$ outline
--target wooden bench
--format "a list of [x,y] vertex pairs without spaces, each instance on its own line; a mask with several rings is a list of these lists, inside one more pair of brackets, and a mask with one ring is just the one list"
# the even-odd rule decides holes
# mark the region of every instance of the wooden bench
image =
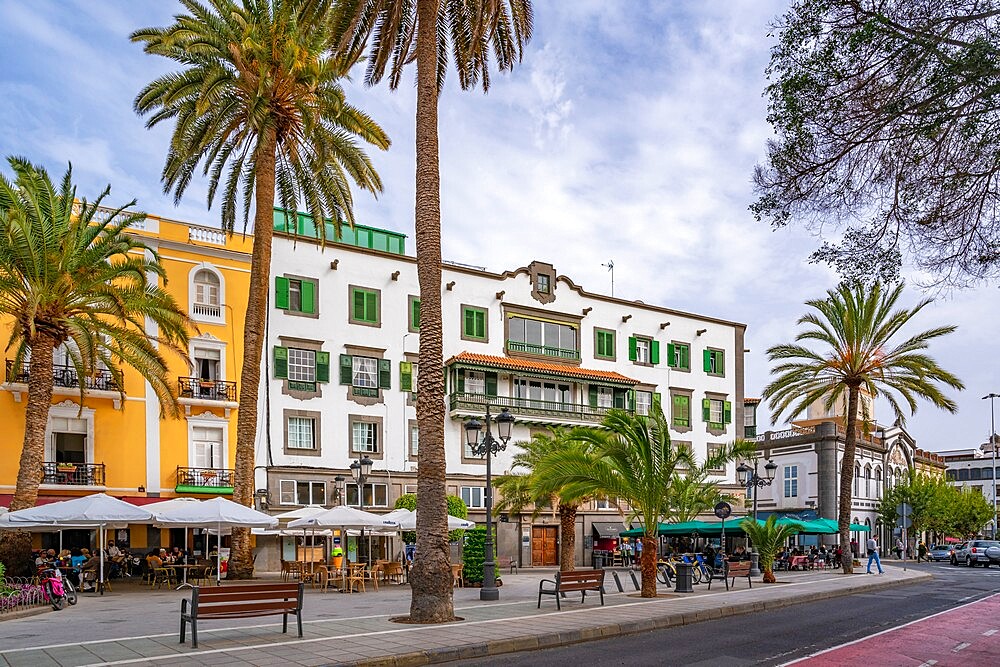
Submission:
[[712,579],[723,579],[727,592],[730,588],[730,579],[732,579],[732,585],[735,586],[735,578],[747,577],[749,587],[752,588],[752,582],[750,574],[751,565],[751,561],[737,561],[733,562],[727,561],[724,564],[724,570],[721,574],[713,572],[710,577],[708,583],[708,591],[711,587]]
[[[557,572],[555,580],[544,579],[539,582],[538,609],[543,595],[554,595],[557,602],[557,609],[561,610],[560,598],[564,592],[578,591],[582,593],[581,605],[585,601],[586,591],[599,592],[601,605],[604,605],[604,596],[603,586],[605,574],[605,570],[585,570],[569,572]],[[546,582],[553,584],[552,588],[545,588]]]
[[304,583],[291,583],[240,585],[204,588],[197,586],[193,587],[191,600],[186,599],[181,600],[180,643],[185,643],[186,624],[191,623],[192,648],[198,648],[198,620],[240,618],[283,614],[283,633],[287,633],[288,615],[293,614],[297,617],[298,636],[303,637],[301,615]]
[[503,569],[509,569],[509,573],[513,574],[517,572],[517,564],[511,556],[497,556],[496,566],[498,570]]

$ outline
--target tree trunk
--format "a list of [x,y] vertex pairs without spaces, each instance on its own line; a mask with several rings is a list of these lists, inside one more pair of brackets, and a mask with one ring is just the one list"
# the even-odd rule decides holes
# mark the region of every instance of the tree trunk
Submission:
[[[45,435],[53,388],[53,353],[57,341],[40,332],[31,343],[31,356],[29,368],[28,399],[25,411],[25,430],[15,490],[9,509],[13,511],[36,506],[39,486],[43,475],[43,465],[45,453]],[[24,531],[0,531],[0,562],[5,563],[7,576],[28,576],[32,575],[31,542],[30,534]]]
[[[255,445],[257,437],[258,399],[262,353],[265,338],[273,230],[273,209],[275,198],[275,161],[276,139],[272,130],[260,143],[255,176],[255,209],[249,293],[244,328],[244,353],[240,384],[233,500],[248,507],[253,505],[255,479]],[[232,531],[230,556],[227,575],[227,579],[250,579],[253,573],[253,561],[250,528],[234,527]]]
[[773,572],[773,569],[769,567],[763,569],[763,576],[762,583],[776,583],[776,579]]
[[560,571],[568,572],[575,570],[575,532],[577,512],[578,509],[576,505],[559,504],[558,509],[560,520],[560,530],[561,534],[560,547]]
[[645,536],[641,538],[643,547],[640,560],[641,574],[641,597],[646,598],[655,598],[657,594],[656,565],[658,552],[657,543],[657,538]]
[[417,47],[416,176],[415,233],[421,308],[417,413],[421,449],[417,475],[417,541],[414,567],[410,577],[412,592],[410,611],[411,620],[422,623],[450,622],[454,617],[452,581],[447,525],[446,466],[444,435],[445,410],[441,299],[441,246],[439,153],[437,132],[438,94],[436,79],[438,0],[417,0]]
[[853,574],[853,553],[850,548],[850,541],[849,528],[851,521],[851,516],[853,493],[852,485],[854,476],[856,441],[856,427],[859,404],[859,387],[851,386],[849,390],[845,429],[845,445],[841,471],[838,521],[840,545],[846,557],[842,559],[843,573],[848,574]]

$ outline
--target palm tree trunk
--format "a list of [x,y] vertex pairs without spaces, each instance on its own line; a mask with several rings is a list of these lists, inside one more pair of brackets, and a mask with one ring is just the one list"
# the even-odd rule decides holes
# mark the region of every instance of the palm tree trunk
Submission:
[[655,598],[657,594],[656,567],[658,551],[657,542],[657,538],[645,536],[641,538],[643,547],[640,560],[641,576],[641,597],[646,598]]
[[846,557],[842,558],[843,573],[848,574],[853,574],[853,553],[850,548],[849,528],[851,521],[852,499],[853,499],[852,484],[854,473],[856,442],[856,426],[859,403],[859,388],[852,385],[849,389],[845,429],[845,445],[841,471],[838,521],[840,544]]
[[573,505],[559,504],[558,509],[560,520],[560,530],[561,534],[560,547],[560,571],[568,572],[575,570],[575,532],[577,512],[577,506]]
[[[254,233],[248,301],[244,327],[244,353],[240,385],[233,501],[252,507],[255,476],[255,444],[257,435],[258,397],[262,352],[264,344],[273,232],[273,209],[275,198],[275,160],[276,138],[273,130],[262,139],[258,149],[255,179],[255,202]],[[238,527],[232,530],[230,558],[227,579],[250,579],[253,573],[253,561],[250,528]]]
[[767,567],[763,569],[763,574],[762,583],[776,583],[776,579],[774,575],[772,567]]
[[[31,343],[31,356],[29,368],[28,397],[25,413],[25,429],[15,490],[10,506],[11,511],[34,507],[37,501],[39,487],[42,477],[45,448],[45,434],[53,390],[53,352],[57,342],[47,334],[39,333]],[[5,563],[7,576],[31,576],[31,535],[24,531],[1,531],[0,536],[0,562]]]
[[441,299],[441,250],[439,153],[437,127],[438,108],[437,67],[437,28],[438,0],[417,0],[417,72],[415,233],[421,308],[417,413],[421,449],[418,472],[416,560],[410,579],[412,590],[410,620],[422,623],[438,623],[452,621],[454,614],[447,524],[446,467],[444,436],[445,411]]

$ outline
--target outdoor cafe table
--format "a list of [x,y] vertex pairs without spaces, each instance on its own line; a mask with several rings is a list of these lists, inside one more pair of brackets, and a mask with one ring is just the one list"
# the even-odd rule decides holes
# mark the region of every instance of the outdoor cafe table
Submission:
[[800,567],[804,570],[808,565],[808,556],[794,556],[789,559],[789,569],[795,569]]
[[193,587],[193,585],[187,582],[188,570],[196,568],[202,568],[206,567],[205,565],[189,564],[164,564],[164,567],[173,568],[176,570],[182,570],[182,575],[183,581],[174,590],[179,590],[184,587]]

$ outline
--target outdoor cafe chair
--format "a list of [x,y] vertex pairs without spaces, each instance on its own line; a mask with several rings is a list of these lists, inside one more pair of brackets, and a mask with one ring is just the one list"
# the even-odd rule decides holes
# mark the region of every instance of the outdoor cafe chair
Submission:
[[464,587],[463,564],[452,564],[453,584],[454,587]]
[[366,567],[365,563],[351,564],[347,582],[348,593],[353,593],[355,584],[359,585],[362,592],[366,592],[365,583],[366,579],[366,575],[365,571]]

